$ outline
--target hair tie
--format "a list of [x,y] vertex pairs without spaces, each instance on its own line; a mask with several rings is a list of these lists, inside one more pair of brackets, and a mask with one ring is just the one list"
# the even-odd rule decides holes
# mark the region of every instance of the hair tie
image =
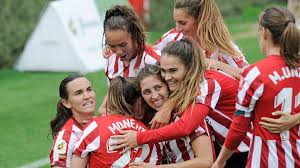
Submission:
[[285,27],[287,27],[290,22],[294,23],[290,20],[287,20],[285,23]]

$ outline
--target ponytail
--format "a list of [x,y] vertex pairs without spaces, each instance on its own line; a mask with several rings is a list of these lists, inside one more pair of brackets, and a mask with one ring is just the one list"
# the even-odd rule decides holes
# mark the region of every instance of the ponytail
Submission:
[[281,55],[285,58],[286,63],[288,67],[293,68],[299,67],[300,59],[299,53],[300,41],[300,37],[299,30],[293,22],[289,21],[287,21],[285,30],[283,32],[280,42],[280,51]]
[[224,53],[232,57],[233,57],[237,56],[242,54],[237,50],[234,45],[233,40],[225,24],[221,14],[214,0],[202,0],[201,2],[201,6],[200,13],[198,17],[199,23],[198,27],[197,34],[198,35],[201,47],[207,50],[212,52],[217,51]]
[[62,104],[61,99],[57,104],[57,113],[55,117],[55,118],[50,121],[51,131],[52,129],[51,135],[52,133],[52,138],[54,138],[65,124],[68,120],[68,119],[72,117],[72,113],[70,109],[67,108]]

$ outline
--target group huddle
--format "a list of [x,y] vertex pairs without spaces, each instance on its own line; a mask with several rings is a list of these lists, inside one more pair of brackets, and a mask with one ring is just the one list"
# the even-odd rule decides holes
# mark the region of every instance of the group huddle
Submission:
[[242,53],[232,39],[214,0],[176,0],[173,15],[176,27],[166,33],[152,46],[147,45],[145,33],[139,19],[130,7],[117,5],[107,9],[103,25],[105,38],[104,55],[106,59],[106,73],[109,89],[98,111],[98,117],[93,117],[96,110],[96,95],[92,85],[86,77],[76,74],[71,75],[62,80],[59,88],[60,100],[57,105],[57,113],[50,123],[54,141],[50,154],[50,163],[52,167],[93,168],[120,168],[124,167],[137,168],[159,167],[163,168],[222,167],[272,167],[300,167],[300,58],[299,54],[300,42],[300,33],[296,26],[293,14],[285,8],[273,7],[264,10],[259,17],[259,26],[258,33],[261,51],[267,57],[256,63],[249,65]]

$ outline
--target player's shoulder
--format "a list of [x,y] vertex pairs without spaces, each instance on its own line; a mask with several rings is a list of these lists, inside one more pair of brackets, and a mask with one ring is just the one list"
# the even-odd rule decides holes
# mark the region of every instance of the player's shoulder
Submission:
[[160,51],[156,49],[151,46],[147,45],[145,45],[145,48],[143,56],[144,58],[145,63],[149,64],[153,64],[157,62],[159,62],[161,54],[161,52]]
[[68,132],[72,132],[72,130],[74,126],[75,124],[76,126],[76,123],[73,118],[69,118],[62,128],[61,127],[60,133],[61,131]]
[[173,28],[171,29],[165,33],[164,33],[162,37],[165,37],[171,35],[177,34],[181,34],[181,32],[177,31],[176,28]]
[[236,79],[232,76],[220,70],[206,70],[204,75],[206,80],[211,81],[215,81],[219,83],[230,82],[238,82],[237,79]]

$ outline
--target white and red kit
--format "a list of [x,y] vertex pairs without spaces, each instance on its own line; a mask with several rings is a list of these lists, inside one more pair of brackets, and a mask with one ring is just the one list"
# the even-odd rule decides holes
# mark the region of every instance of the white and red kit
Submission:
[[118,154],[124,149],[116,150],[111,145],[113,142],[113,140],[109,138],[113,135],[119,135],[119,130],[134,130],[139,132],[148,130],[144,124],[137,120],[127,116],[115,115],[107,115],[109,116],[98,117],[86,127],[81,138],[77,143],[74,152],[74,154],[80,157],[89,157],[89,167],[92,168],[99,167],[103,168],[118,167],[128,167],[128,164],[132,162],[144,162],[152,164],[161,164],[162,156],[162,150],[160,144],[146,144],[135,148],[130,150],[123,154],[124,155]]
[[[203,122],[188,136],[168,141],[163,142],[164,146],[164,151],[169,162],[170,163],[180,163],[189,160],[194,159],[195,157],[192,147],[192,141],[202,135],[206,135],[210,138],[212,146],[212,151],[214,151],[212,139],[210,134],[209,129],[204,119]],[[174,122],[178,121],[180,118],[177,116],[174,117]]]
[[[141,132],[137,134],[137,138],[138,144],[152,143],[162,141],[166,141],[172,139],[180,138],[189,135],[192,131],[196,129],[199,124],[206,118],[208,125],[210,125],[217,142],[222,146],[227,135],[233,116],[235,109],[236,98],[238,87],[238,81],[232,77],[220,71],[212,70],[207,70],[205,73],[205,77],[203,81],[200,85],[200,93],[197,98],[197,102],[194,108],[190,105],[179,120],[171,124],[161,128],[154,130],[150,130],[145,132]],[[247,133],[248,136],[244,138],[239,147],[237,151],[245,152],[249,150],[250,143],[252,135],[251,133]],[[175,130],[177,131],[170,131]]]
[[71,160],[73,151],[75,147],[75,143],[79,140],[82,134],[82,127],[72,118],[70,118],[58,133],[58,134],[54,139],[54,140],[50,153],[50,163],[51,167],[53,166],[66,167],[70,167],[71,165]]
[[275,134],[271,133],[259,125],[260,117],[269,117],[274,118],[271,113],[278,110],[289,113],[293,115],[300,111],[300,68],[291,69],[287,67],[283,58],[277,55],[271,55],[266,58],[256,63],[245,70],[242,75],[245,78],[241,82],[238,94],[238,100],[236,106],[236,113],[227,138],[224,145],[230,150],[234,150],[236,146],[241,140],[245,136],[245,132],[253,125],[253,138],[246,167],[268,167],[273,168],[284,167],[289,168],[300,167],[300,148],[299,125],[293,128],[280,134]]
[[[217,52],[210,52],[206,50],[206,57],[212,59],[220,61],[225,63],[233,67],[242,68],[249,65],[245,58],[242,54],[238,56],[233,57],[223,53]],[[153,46],[153,47],[161,51],[164,47],[171,42],[180,40],[185,36],[180,32],[176,31],[176,28],[173,28],[162,36],[158,41],[157,40]],[[234,44],[234,47],[241,53],[238,47]]]
[[122,60],[114,53],[107,58],[106,63],[106,68],[105,72],[108,79],[110,80],[116,77],[116,76],[129,77],[136,77],[140,69],[144,68],[146,64],[155,64],[159,61],[160,57],[160,51],[156,50],[151,47],[145,44],[145,48],[143,53],[141,57],[136,57],[131,60],[129,65],[125,67],[125,66]]

